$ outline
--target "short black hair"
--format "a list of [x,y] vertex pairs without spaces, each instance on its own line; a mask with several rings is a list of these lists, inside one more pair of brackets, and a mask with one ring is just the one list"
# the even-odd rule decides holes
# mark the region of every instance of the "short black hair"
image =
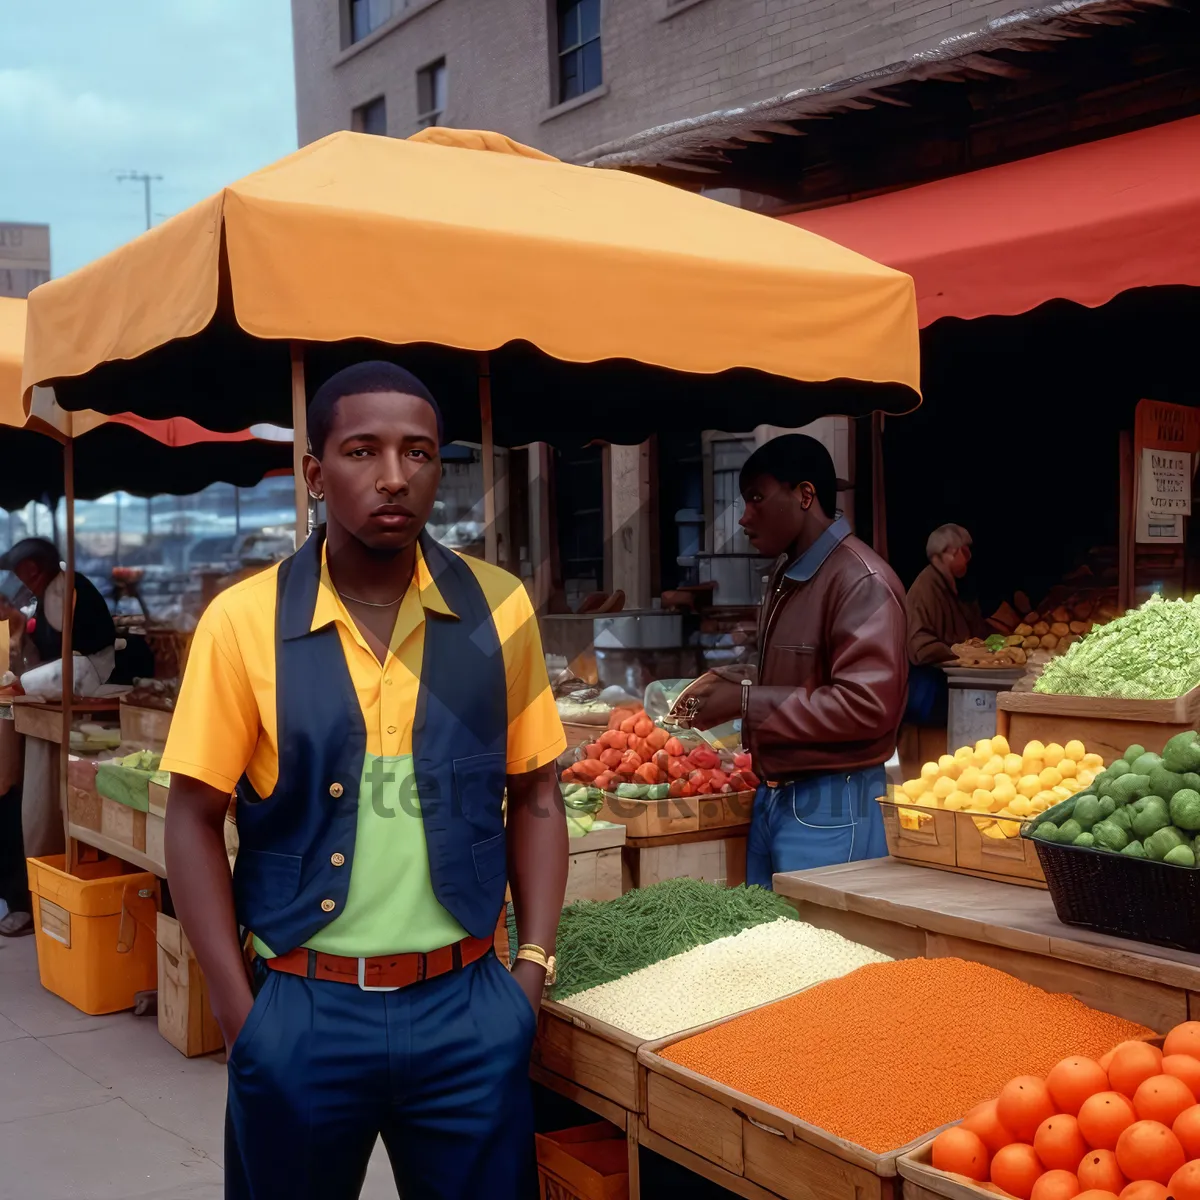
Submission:
[[318,458],[322,457],[327,439],[335,418],[337,404],[344,396],[386,392],[415,396],[429,404],[435,414],[439,448],[444,442],[444,424],[440,407],[425,384],[408,370],[389,362],[375,360],[354,364],[334,374],[319,387],[308,407],[308,437],[312,452]]
[[826,516],[831,518],[836,515],[837,480],[833,460],[825,446],[815,438],[801,434],[786,434],[768,441],[753,452],[740,470],[739,487],[742,491],[758,477],[770,477],[792,489],[804,482],[809,482],[814,489],[818,501]]

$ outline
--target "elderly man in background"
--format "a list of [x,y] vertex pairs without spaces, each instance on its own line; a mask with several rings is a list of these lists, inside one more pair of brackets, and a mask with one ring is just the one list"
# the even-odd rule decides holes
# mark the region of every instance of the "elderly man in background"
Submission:
[[929,564],[918,576],[907,593],[908,659],[914,667],[935,666],[955,659],[953,645],[987,633],[979,604],[960,595],[960,584],[966,577],[971,559],[972,538],[967,530],[957,524],[946,524],[935,530],[927,540],[926,551]]

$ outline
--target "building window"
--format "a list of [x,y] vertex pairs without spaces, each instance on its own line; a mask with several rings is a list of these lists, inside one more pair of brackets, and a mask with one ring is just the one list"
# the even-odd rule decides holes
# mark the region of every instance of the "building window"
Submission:
[[384,97],[380,96],[354,109],[352,116],[352,130],[358,132],[386,136],[387,128],[386,102]]
[[556,0],[558,23],[558,102],[563,103],[589,92],[603,84],[602,71],[600,25],[601,0]]
[[349,0],[349,31],[351,43],[359,41],[391,19],[394,13],[407,7],[407,0]]
[[418,124],[421,128],[441,124],[446,107],[447,93],[447,75],[446,60],[442,58],[417,71]]

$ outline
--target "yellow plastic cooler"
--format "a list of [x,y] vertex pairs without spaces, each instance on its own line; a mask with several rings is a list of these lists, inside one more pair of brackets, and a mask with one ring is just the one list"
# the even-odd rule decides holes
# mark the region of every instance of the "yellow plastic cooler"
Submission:
[[136,993],[156,988],[156,922],[160,893],[159,881],[152,873],[135,870],[114,857],[77,865],[74,876],[64,871],[64,855],[27,859],[30,889],[32,893],[40,980],[43,986],[85,1013],[97,1015],[133,1008]]

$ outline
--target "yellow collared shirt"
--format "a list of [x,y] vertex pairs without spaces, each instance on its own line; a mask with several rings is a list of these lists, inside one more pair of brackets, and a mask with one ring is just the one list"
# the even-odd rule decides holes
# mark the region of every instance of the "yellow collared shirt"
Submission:
[[[350,889],[345,908],[307,944],[311,948],[354,957],[432,950],[466,936],[433,894],[419,803],[412,804],[412,735],[423,652],[426,611],[454,617],[418,551],[416,570],[397,617],[386,662],[380,665],[333,587],[325,561],[311,628],[335,624],[366,726],[367,747],[362,773],[373,785],[361,789]],[[244,772],[260,797],[272,794],[279,775],[275,682],[275,619],[278,567],[273,567],[232,587],[215,597],[196,628],[162,766],[231,793]],[[565,748],[565,739],[548,681],[537,625],[527,593],[515,579],[494,566],[464,556],[488,602],[503,651],[508,688],[507,772],[517,775],[551,763]]]

